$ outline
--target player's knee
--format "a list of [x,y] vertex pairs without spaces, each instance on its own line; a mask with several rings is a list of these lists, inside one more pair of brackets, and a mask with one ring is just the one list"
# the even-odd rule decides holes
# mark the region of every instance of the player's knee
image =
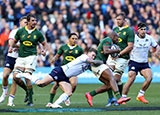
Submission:
[[37,86],[42,87],[46,86],[44,85],[46,84],[40,83],[38,84],[37,85]]
[[7,74],[4,74],[3,77],[4,80],[7,80],[9,76],[8,72]]

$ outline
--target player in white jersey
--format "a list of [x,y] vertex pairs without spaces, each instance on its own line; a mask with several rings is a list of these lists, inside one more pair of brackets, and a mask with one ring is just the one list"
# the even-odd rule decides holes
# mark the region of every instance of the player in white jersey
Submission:
[[140,91],[139,92],[137,98],[137,100],[142,102],[145,103],[149,103],[147,102],[149,101],[145,100],[144,95],[145,92],[149,86],[152,80],[152,71],[150,67],[149,68],[148,59],[148,53],[151,46],[153,51],[151,52],[155,52],[158,46],[154,39],[150,36],[151,35],[146,34],[146,24],[144,23],[139,23],[138,26],[138,33],[135,37],[134,47],[131,53],[129,65],[128,80],[124,86],[123,88],[122,97],[126,98],[128,93],[129,89],[133,83],[135,79],[138,72],[145,78],[145,80]]
[[[11,53],[8,53],[6,57],[5,62],[3,73],[3,75],[2,88],[3,92],[0,98],[0,103],[2,103],[5,99],[6,96],[8,92],[8,78],[11,73],[12,72],[14,68],[15,60],[16,60],[18,56],[18,52],[17,51],[19,46],[18,45],[17,43],[14,49],[12,50],[15,50]],[[9,45],[12,39],[13,40],[15,35],[18,30],[18,28],[13,30],[12,30],[9,35]],[[25,26],[27,22],[26,17],[22,17],[20,20],[20,27],[24,27]],[[15,94],[16,88],[16,84],[14,80],[13,81],[11,88],[11,95],[12,93]],[[10,104],[9,102],[8,106],[14,106],[14,104]],[[24,83],[21,79],[21,83],[24,84]]]

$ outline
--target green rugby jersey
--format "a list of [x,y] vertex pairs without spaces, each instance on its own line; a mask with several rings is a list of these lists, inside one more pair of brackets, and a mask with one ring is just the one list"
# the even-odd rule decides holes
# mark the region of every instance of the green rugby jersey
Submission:
[[108,37],[106,38],[105,38],[102,40],[101,41],[99,45],[98,44],[97,53],[95,60],[102,60],[105,64],[107,59],[108,58],[108,54],[105,55],[103,50],[103,46],[107,46],[112,47],[110,46],[114,43],[112,43],[112,39]]
[[39,41],[40,43],[44,41],[45,39],[43,35],[42,34],[38,29],[34,28],[32,32],[29,34],[27,30],[27,26],[24,27],[18,30],[15,36],[15,39],[18,41],[20,41],[20,47],[18,53],[20,58],[21,57],[26,57],[32,55],[37,55],[37,48],[36,46],[38,45]]
[[[133,30],[129,27],[128,26],[128,25],[124,27],[122,28],[124,29],[120,30],[119,27],[115,27],[113,31],[117,32],[119,35],[119,42],[117,44],[120,48],[121,50],[125,49],[128,45],[128,42],[130,42],[134,43],[134,34]],[[129,53],[122,55],[121,58],[128,59],[129,59],[130,55],[129,57]]]
[[73,60],[79,56],[84,53],[83,49],[79,46],[76,44],[74,48],[72,50],[69,46],[69,44],[66,44],[62,45],[59,49],[57,53],[58,54],[61,56],[63,53],[63,58],[62,65],[66,64]]

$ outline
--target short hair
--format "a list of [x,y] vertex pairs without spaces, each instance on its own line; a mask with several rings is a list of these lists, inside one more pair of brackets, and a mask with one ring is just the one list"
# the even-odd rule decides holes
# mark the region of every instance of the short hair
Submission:
[[124,20],[126,17],[126,16],[124,12],[122,12],[118,14],[117,13],[116,18],[119,16],[122,16]]
[[19,21],[21,22],[24,18],[25,19],[27,20],[27,16],[22,16],[24,17],[21,17]]
[[69,39],[72,35],[76,35],[78,38],[79,40],[79,36],[75,33],[71,33],[70,35],[69,33]]
[[97,50],[95,48],[91,48],[87,51],[90,52],[95,52],[97,55]]
[[27,17],[27,21],[31,21],[30,20],[31,17],[36,18],[36,16],[32,14],[28,14]]
[[140,22],[138,25],[138,29],[145,27],[146,27],[146,23]]

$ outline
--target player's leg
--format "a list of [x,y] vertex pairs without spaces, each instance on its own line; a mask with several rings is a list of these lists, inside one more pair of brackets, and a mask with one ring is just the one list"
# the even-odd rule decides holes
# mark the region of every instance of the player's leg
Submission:
[[59,85],[57,82],[54,82],[54,84],[51,89],[50,92],[50,97],[49,101],[46,106],[47,107],[51,107],[51,105],[53,102],[53,100],[56,94],[56,90],[58,89]]
[[60,96],[52,105],[51,107],[54,108],[62,108],[62,106],[60,106],[61,103],[66,101],[72,94],[72,86],[70,85],[71,84],[65,81],[61,81],[63,82],[59,82],[60,87],[63,91],[64,93],[61,95]]
[[6,96],[8,92],[8,78],[10,74],[10,73],[13,71],[9,68],[4,67],[3,74],[2,86],[2,90],[3,90],[2,94],[0,98],[0,103],[4,101]]
[[126,98],[130,88],[132,84],[133,84],[136,77],[136,72],[134,71],[129,71],[128,76],[128,80],[125,84],[123,88],[122,97]]
[[14,79],[12,82],[12,84],[10,90],[10,94],[8,99],[8,103],[7,106],[15,106],[14,103],[13,103],[16,91],[17,85]]
[[149,68],[146,68],[146,69],[141,70],[141,73],[145,79],[145,82],[143,84],[141,89],[138,94],[137,99],[138,100],[144,102],[142,103],[147,103],[149,102],[144,99],[144,94],[147,89],[149,86],[152,80],[152,75],[153,77],[152,72],[153,71]]

